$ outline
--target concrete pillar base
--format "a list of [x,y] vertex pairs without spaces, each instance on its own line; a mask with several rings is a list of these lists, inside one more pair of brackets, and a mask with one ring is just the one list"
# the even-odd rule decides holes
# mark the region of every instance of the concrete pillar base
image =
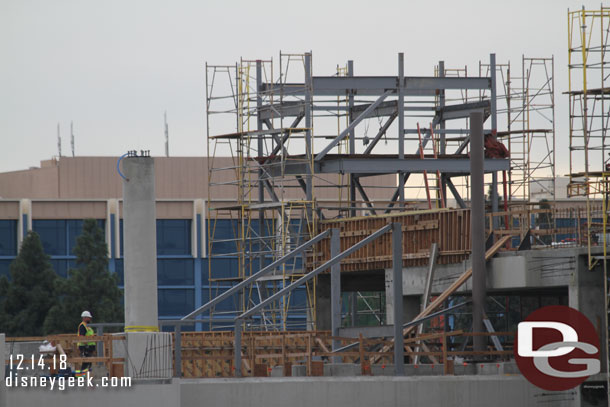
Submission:
[[171,378],[173,375],[173,365],[172,338],[171,333],[163,332],[125,332],[127,347],[127,355],[125,355],[125,375],[134,378]]

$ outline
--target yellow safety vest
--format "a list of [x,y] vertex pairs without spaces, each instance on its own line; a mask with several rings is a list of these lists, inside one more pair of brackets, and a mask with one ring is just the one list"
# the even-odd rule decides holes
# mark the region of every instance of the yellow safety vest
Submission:
[[[77,330],[77,334],[79,334],[80,330],[80,325],[85,325],[86,331],[85,337],[86,336],[95,336],[95,334],[92,328],[88,327],[86,323],[82,321]],[[96,344],[95,342],[91,342],[83,343],[79,342],[77,345],[80,347],[81,346],[95,346]]]

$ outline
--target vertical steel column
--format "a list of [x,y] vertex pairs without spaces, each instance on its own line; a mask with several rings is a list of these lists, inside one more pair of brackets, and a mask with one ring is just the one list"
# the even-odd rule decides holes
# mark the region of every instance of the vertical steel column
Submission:
[[[331,296],[331,332],[334,337],[339,336],[339,329],[341,325],[341,289],[340,262],[339,262],[331,266],[331,288],[330,292]],[[331,258],[333,258],[340,254],[340,232],[338,228],[333,228],[331,231],[330,247],[331,251]],[[334,351],[340,347],[340,341],[333,339],[332,342],[332,350]],[[334,357],[334,363],[341,363],[341,357]]]
[[[495,138],[497,134],[497,92],[496,87],[497,83],[496,78],[496,56],[493,52],[490,56],[490,65],[491,87],[490,103],[491,117],[491,136]],[[496,213],[499,211],[498,206],[498,175],[496,170],[492,174],[492,183],[491,200],[492,212]],[[492,219],[492,224],[493,230],[498,230],[498,217],[494,216]]]
[[182,370],[181,337],[181,324],[177,323],[174,329],[175,351],[175,368],[174,377],[180,378],[182,375]]
[[[398,124],[398,151],[399,159],[404,159],[404,138],[405,134],[404,129],[404,53],[398,53],[398,100],[397,104]],[[399,187],[399,197],[400,207],[404,208],[404,189],[405,175],[403,172],[399,172],[399,179],[398,183]]]
[[[350,173],[349,178],[350,182],[349,191],[349,207],[355,207],[356,198],[356,194],[355,175]],[[355,101],[354,100],[354,93],[351,89],[348,94],[348,125],[352,123],[354,119],[353,109]],[[355,129],[350,132],[348,141],[349,145],[349,154],[351,155],[355,154]],[[354,73],[353,60],[348,60],[348,64],[347,73],[348,77],[353,77]],[[356,216],[356,209],[349,209],[350,216]]]
[[234,361],[235,377],[241,377],[241,343],[242,338],[241,336],[242,320],[238,319],[235,319],[234,332]]
[[313,179],[313,172],[312,157],[313,153],[312,120],[312,98],[313,88],[311,68],[311,53],[306,53],[304,58],[305,64],[305,126],[307,130],[305,134],[307,169],[307,173],[305,176],[306,190],[307,212],[308,221],[311,222],[313,213],[311,205],[312,205],[313,195],[312,185]]
[[394,305],[393,309],[394,329],[394,353],[395,375],[400,376],[404,375],[404,348],[403,325],[403,307],[402,276],[402,231],[401,224],[397,222],[392,224],[392,233],[393,287],[393,295]]
[[[256,71],[257,109],[256,113],[257,119],[257,131],[263,131],[263,122],[260,117],[260,113],[262,105],[262,96],[261,92],[262,86],[262,62],[260,59],[256,61]],[[264,188],[263,179],[264,173],[261,167],[258,171],[258,201],[260,204],[264,203]],[[265,212],[262,208],[259,212],[259,225],[258,229],[259,239],[259,247],[263,247],[264,245],[262,240],[264,235],[264,220]],[[259,158],[264,156],[264,142],[263,135],[259,134],[257,137],[257,155]],[[264,257],[261,252],[258,256],[258,261],[259,265],[258,270],[262,270],[264,267]]]
[[[446,135],[444,130],[446,129],[446,122],[442,114],[439,122],[440,134],[440,147],[438,150],[442,156],[443,155],[446,154]],[[447,185],[446,178],[445,174],[441,174],[441,183],[440,187],[442,191],[442,196],[444,199],[444,207],[447,208]],[[442,112],[444,108],[446,102],[445,91],[444,89],[440,90],[439,99],[439,106]],[[439,61],[438,74],[439,77],[445,77],[445,66],[444,61]]]
[[[471,260],[473,285],[472,289],[473,311],[473,329],[475,333],[484,331],[483,319],[486,294],[485,236],[485,209],[484,186],[484,171],[483,162],[484,158],[483,143],[483,112],[472,112],[470,116],[470,143],[471,147],[470,154],[471,186],[471,229],[472,249]],[[474,351],[484,351],[486,342],[486,337],[473,336]]]

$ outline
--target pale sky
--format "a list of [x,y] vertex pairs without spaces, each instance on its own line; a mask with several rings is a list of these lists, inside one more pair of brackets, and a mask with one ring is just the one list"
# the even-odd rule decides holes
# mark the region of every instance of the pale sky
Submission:
[[150,149],[152,155],[164,155],[163,112],[167,110],[170,129],[170,154],[174,156],[205,155],[205,62],[216,64],[233,64],[240,58],[277,58],[279,51],[299,53],[312,50],[314,59],[314,75],[333,75],[336,65],[353,58],[356,74],[396,75],[397,52],[405,52],[405,75],[433,75],[433,67],[441,59],[450,67],[469,65],[473,71],[495,51],[498,61],[520,64],[521,54],[532,57],[555,57],[556,115],[558,175],[565,173],[560,164],[568,153],[567,91],[567,8],[599,8],[599,1],[577,2],[563,0],[365,1],[167,1],[151,0],[94,2],[86,0],[0,0],[0,172],[25,169],[57,154],[56,125],[61,123],[64,155],[70,155],[69,122],[74,121],[77,155],[119,155],[130,149]]

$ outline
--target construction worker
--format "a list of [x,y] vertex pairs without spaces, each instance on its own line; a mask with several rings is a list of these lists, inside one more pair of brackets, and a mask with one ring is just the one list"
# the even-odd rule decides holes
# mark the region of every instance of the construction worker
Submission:
[[[82,336],[86,337],[95,335],[93,329],[88,326],[92,319],[92,314],[88,311],[83,311],[81,315],[82,321],[79,325],[78,330],[78,336]],[[94,355],[96,346],[96,342],[79,342],[78,345],[81,357],[89,357]],[[86,371],[91,367],[91,363],[82,363],[81,371]]]

